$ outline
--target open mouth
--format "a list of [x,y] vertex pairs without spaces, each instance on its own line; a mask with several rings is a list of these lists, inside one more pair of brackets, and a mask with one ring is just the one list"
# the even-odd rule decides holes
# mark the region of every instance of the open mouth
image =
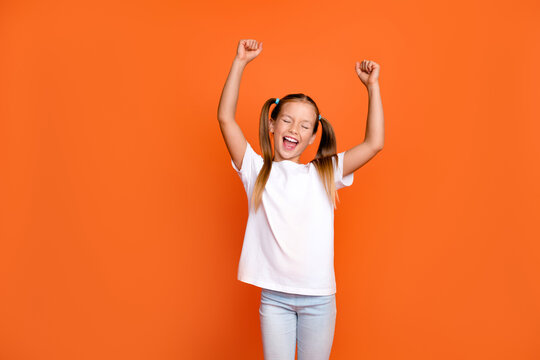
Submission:
[[286,150],[293,150],[297,146],[298,142],[288,137],[283,137],[283,144]]

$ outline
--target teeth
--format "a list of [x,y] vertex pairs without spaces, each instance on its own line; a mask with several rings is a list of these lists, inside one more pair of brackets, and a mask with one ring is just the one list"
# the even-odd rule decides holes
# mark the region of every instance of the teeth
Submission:
[[285,139],[286,139],[292,142],[298,143],[298,141],[292,138],[286,136]]

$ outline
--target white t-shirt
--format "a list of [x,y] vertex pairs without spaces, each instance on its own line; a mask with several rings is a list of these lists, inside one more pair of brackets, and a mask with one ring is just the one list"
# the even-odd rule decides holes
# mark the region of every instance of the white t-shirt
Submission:
[[[330,295],[336,293],[336,286],[334,268],[334,210],[314,164],[301,164],[288,160],[274,162],[262,196],[262,201],[257,213],[251,207],[251,198],[257,176],[264,163],[262,156],[256,153],[248,142],[242,163],[242,169],[238,169],[231,158],[231,164],[242,180],[248,199],[249,212],[243,245],[238,268],[238,280],[263,288],[290,293],[308,295]],[[343,160],[344,152],[338,154],[338,166],[334,168],[336,190],[353,184],[354,172],[343,178]]]

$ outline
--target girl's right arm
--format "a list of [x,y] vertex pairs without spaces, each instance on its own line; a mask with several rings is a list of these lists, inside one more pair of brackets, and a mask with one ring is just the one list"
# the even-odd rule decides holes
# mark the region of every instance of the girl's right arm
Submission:
[[232,160],[239,170],[241,169],[242,163],[246,148],[247,142],[240,127],[235,120],[235,115],[241,77],[243,73],[245,66],[258,55],[262,50],[262,41],[259,45],[256,40],[239,40],[238,49],[222,92],[218,108],[218,119],[221,131],[228,150]]

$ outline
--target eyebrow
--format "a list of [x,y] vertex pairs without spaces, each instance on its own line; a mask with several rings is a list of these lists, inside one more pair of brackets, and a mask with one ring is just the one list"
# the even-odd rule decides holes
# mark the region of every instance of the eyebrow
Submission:
[[[291,116],[287,114],[283,114],[282,116],[286,116],[292,119],[292,116]],[[301,121],[309,122],[310,124],[312,123],[308,120],[305,119]]]

